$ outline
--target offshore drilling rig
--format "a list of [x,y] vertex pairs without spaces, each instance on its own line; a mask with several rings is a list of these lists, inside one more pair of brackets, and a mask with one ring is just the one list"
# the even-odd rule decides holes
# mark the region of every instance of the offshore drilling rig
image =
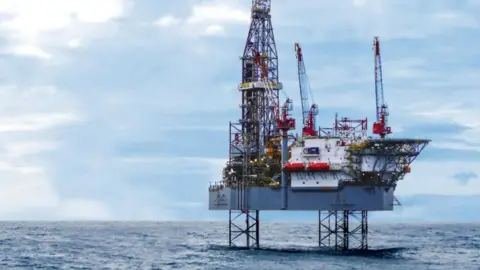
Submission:
[[392,132],[388,124],[388,109],[384,101],[379,39],[374,37],[376,121],[373,125],[373,137],[367,135],[367,119],[358,120],[336,116],[332,128],[316,128],[317,105],[308,101],[309,87],[303,53],[299,44],[295,42],[295,50],[298,63],[298,75],[303,119],[302,136],[293,136],[288,133],[296,128],[296,122],[290,115],[292,101],[288,98],[280,106],[279,93],[282,88],[278,72],[278,58],[271,19],[271,0],[252,0],[251,13],[252,19],[242,59],[242,78],[238,88],[242,97],[241,109],[242,115],[238,122],[230,123],[229,159],[223,171],[222,182],[211,184],[209,188],[209,210],[229,210],[229,246],[260,247],[259,210],[310,210],[319,212],[318,245],[338,250],[357,249],[368,249],[367,237],[368,233],[367,211],[391,211],[396,201],[394,193],[397,184],[410,170],[410,165],[430,140],[386,138]]

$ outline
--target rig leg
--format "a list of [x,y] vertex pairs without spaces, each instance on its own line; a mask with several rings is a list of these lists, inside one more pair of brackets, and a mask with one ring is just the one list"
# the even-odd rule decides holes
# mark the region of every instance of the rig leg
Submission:
[[337,251],[358,250],[368,250],[368,228],[367,211],[319,211],[319,246],[321,247],[332,248]]
[[[255,210],[251,211],[247,210],[229,210],[229,246],[238,247],[244,247],[250,249],[259,249],[260,232],[259,221],[259,210]],[[240,240],[244,234],[245,238],[245,241]]]

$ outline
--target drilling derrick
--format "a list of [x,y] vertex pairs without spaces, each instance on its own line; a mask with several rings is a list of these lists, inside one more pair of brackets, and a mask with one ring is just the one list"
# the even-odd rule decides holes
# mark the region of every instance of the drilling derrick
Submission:
[[391,127],[388,126],[388,108],[384,100],[383,84],[382,71],[381,57],[380,52],[380,45],[378,37],[374,37],[373,47],[374,55],[374,61],[375,83],[376,107],[376,121],[373,125],[373,134],[378,134],[382,140],[386,137],[386,135],[391,133]]
[[271,5],[270,0],[253,0],[251,12],[252,19],[245,46],[242,58],[242,81],[240,87],[242,94],[242,131],[245,135],[249,143],[249,150],[252,157],[258,157],[270,139],[278,135],[278,131],[275,126],[274,115],[274,108],[279,102],[279,91],[282,87],[278,80],[278,59],[270,13]]
[[[250,200],[253,188],[266,186],[279,187],[281,178],[281,156],[282,134],[287,134],[277,125],[283,123],[280,118],[279,105],[279,91],[283,88],[278,78],[278,59],[271,19],[271,0],[253,0],[251,10],[251,22],[242,58],[242,75],[239,90],[241,94],[241,119],[236,123],[230,123],[230,136],[229,159],[223,171],[223,178],[222,182],[211,187],[209,191],[217,193],[211,204],[221,208],[223,204],[228,208],[230,217],[229,228],[229,245],[234,247],[241,236],[245,236],[245,241],[241,245],[251,248],[259,248],[259,208],[252,208]],[[221,193],[225,189],[230,191]],[[242,223],[235,223],[238,219]],[[289,99],[286,104],[291,104]]]
[[[313,101],[313,96],[310,87],[306,70],[304,60],[303,54],[299,43],[295,43],[295,47],[296,55],[298,66],[298,77],[300,93],[302,104],[302,113],[303,121],[302,136],[317,136],[318,134],[316,130],[316,117],[318,113],[318,107]],[[312,104],[310,106],[308,95],[311,95],[312,100]]]

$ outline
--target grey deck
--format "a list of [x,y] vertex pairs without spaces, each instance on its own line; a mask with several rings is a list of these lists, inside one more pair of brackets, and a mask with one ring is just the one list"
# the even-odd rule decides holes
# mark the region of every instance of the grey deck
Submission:
[[[389,211],[393,210],[394,200],[394,192],[393,188],[387,189],[382,187],[360,186],[347,186],[340,190],[326,191],[320,190],[314,191],[292,190],[289,186],[288,191],[288,207],[286,210],[345,210],[359,211],[363,210],[370,211]],[[250,187],[247,192],[248,204],[248,210],[280,210],[281,206],[281,194],[279,188],[261,187]],[[217,191],[209,191],[209,210],[239,210],[237,189],[225,188]]]

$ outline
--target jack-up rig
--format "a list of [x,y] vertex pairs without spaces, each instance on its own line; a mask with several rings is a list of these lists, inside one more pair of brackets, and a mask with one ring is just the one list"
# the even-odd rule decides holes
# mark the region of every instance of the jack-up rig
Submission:
[[397,184],[410,170],[410,165],[430,141],[426,139],[400,139],[386,138],[391,131],[387,124],[388,110],[384,102],[379,39],[374,37],[375,85],[377,121],[373,125],[373,137],[367,136],[367,119],[358,120],[336,116],[332,128],[316,128],[317,104],[309,104],[307,96],[309,87],[307,79],[303,53],[299,44],[295,43],[303,119],[302,136],[293,136],[288,132],[295,129],[295,120],[290,115],[292,102],[288,97],[282,106],[279,101],[279,91],[283,89],[278,74],[278,58],[271,21],[271,0],[252,0],[251,23],[242,59],[242,80],[239,87],[242,98],[242,118],[236,123],[230,122],[229,159],[223,171],[223,181],[209,185],[209,210],[229,210],[229,246],[260,248],[259,210],[310,210],[319,212],[318,245],[338,250],[357,249],[368,249],[367,238],[368,232],[367,211],[391,211],[397,201],[393,193]]

